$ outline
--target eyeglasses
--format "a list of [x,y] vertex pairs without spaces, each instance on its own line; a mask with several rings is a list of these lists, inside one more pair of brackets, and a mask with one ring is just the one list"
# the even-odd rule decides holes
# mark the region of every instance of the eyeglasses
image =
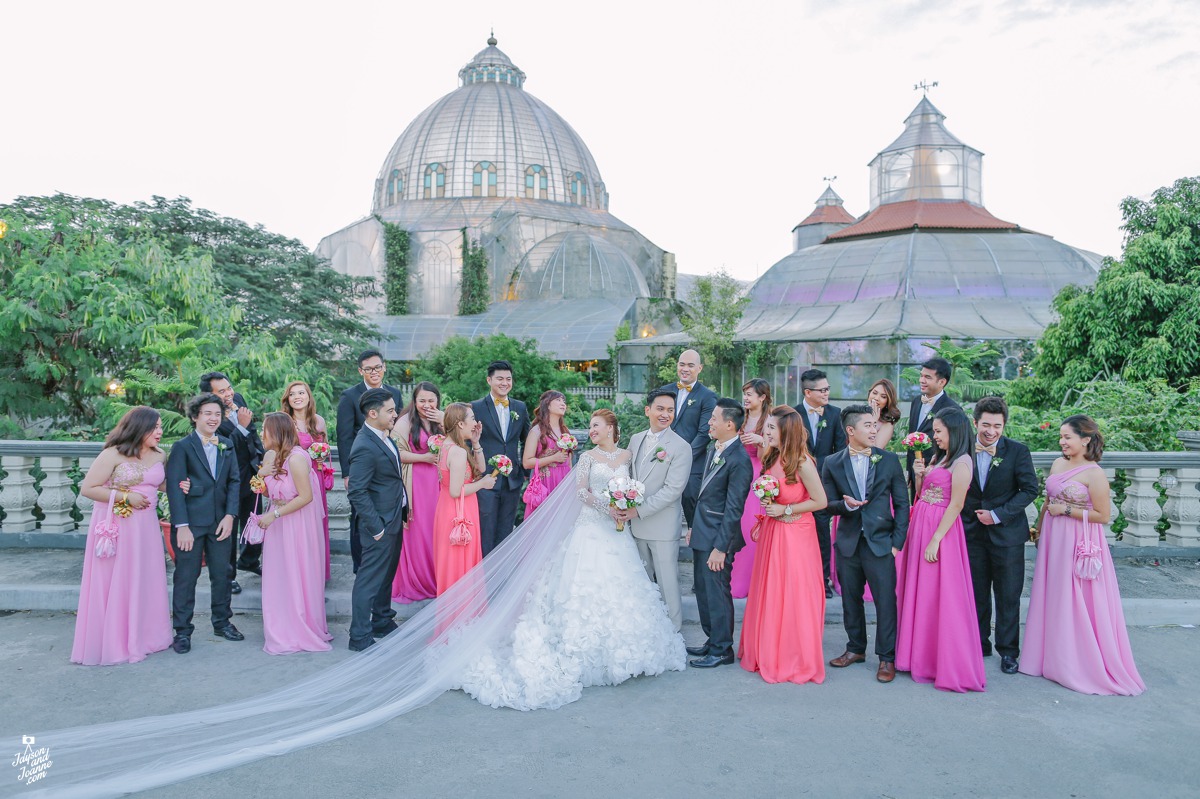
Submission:
[[832,388],[827,386],[828,387],[821,388],[803,389],[806,391],[811,391],[815,393],[819,393],[828,394]]
[[360,371],[368,373],[374,373],[381,372],[385,369],[385,365],[377,365],[379,366],[360,367]]

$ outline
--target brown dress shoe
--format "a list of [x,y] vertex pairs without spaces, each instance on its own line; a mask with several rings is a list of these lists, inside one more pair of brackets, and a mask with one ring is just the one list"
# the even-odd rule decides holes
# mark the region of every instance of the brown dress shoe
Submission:
[[836,668],[843,668],[856,663],[865,662],[865,655],[846,651],[840,656],[830,661],[829,665]]
[[894,663],[889,661],[881,661],[876,676],[877,680],[882,683],[889,683],[893,681],[896,673]]

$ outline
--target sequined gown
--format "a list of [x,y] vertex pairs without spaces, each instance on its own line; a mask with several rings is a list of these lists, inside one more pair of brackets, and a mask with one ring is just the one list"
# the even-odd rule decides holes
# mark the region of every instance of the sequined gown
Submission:
[[133,460],[116,465],[108,485],[119,490],[137,491],[149,500],[149,505],[126,518],[115,517],[118,527],[116,554],[109,558],[97,558],[94,554],[97,524],[108,516],[108,501],[94,504],[84,551],[84,561],[71,661],[87,665],[109,665],[144,660],[147,654],[167,649],[174,639],[168,595],[163,539],[156,511],[158,488],[165,476],[164,465],[156,464],[147,468]]
[[[1045,677],[1077,692],[1102,695],[1140,695],[1146,688],[1136,668],[1126,628],[1117,580],[1110,552],[1101,526],[1072,516],[1047,516],[1043,517],[1020,664],[1021,673]],[[1079,508],[1092,508],[1087,486],[1071,478],[1085,469],[1102,468],[1093,463],[1048,476],[1046,483],[1047,502],[1064,503]],[[1077,542],[1086,535],[1101,543],[1101,573],[1093,580],[1080,579],[1074,575],[1074,558]]]

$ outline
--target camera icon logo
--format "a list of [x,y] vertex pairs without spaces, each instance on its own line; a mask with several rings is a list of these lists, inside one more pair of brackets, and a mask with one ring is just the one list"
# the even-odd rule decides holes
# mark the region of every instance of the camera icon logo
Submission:
[[22,745],[29,746],[35,745],[36,741],[35,736],[22,735]]

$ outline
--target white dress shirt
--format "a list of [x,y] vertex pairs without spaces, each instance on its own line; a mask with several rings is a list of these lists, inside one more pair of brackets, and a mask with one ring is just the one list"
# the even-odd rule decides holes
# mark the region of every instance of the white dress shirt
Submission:
[[867,454],[851,455],[851,463],[859,490],[860,498],[864,503],[867,499],[867,479],[869,467],[869,453]]
[[[990,470],[993,460],[992,456],[986,452],[977,452],[975,456],[975,460],[981,491],[986,487],[987,480],[990,475]],[[994,511],[989,511],[995,524],[999,524],[1000,520]],[[977,443],[984,445],[982,441],[977,438]]]
[[917,427],[920,428],[924,423],[932,409],[945,392],[942,391],[935,395],[932,402],[927,403],[922,402],[920,407]]
[[497,417],[498,423],[501,429],[502,441],[507,439],[509,423],[511,419],[511,412],[510,407],[496,404],[497,397],[492,396],[494,407],[497,413]]
[[678,416],[687,405],[687,400],[695,386],[694,381],[690,388],[678,389],[677,393],[676,408],[676,416]]

